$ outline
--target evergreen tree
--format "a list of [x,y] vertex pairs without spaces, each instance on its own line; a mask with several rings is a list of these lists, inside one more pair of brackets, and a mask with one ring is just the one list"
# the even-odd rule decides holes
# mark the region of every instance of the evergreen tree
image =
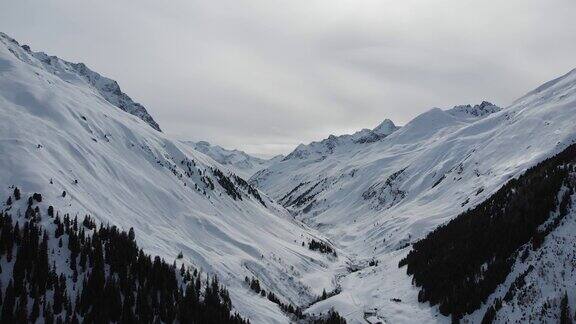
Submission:
[[569,306],[568,301],[568,296],[566,292],[565,293],[561,301],[560,308],[560,324],[572,324],[572,318],[571,318]]
[[[50,302],[46,302],[45,305],[43,315],[46,324],[54,324],[54,316],[52,311],[52,307]],[[45,298],[44,300],[46,300]]]
[[29,319],[31,321],[29,322],[35,323],[36,319],[39,317],[40,313],[40,298],[37,296],[35,296],[32,308]]
[[21,323],[27,323],[28,321],[27,304],[28,306],[28,298],[26,290],[24,285],[24,287],[22,290],[18,301],[18,305],[16,309],[15,318],[16,322]]
[[6,288],[4,302],[2,309],[1,318],[1,323],[10,323],[14,321],[13,317],[16,298],[14,290],[12,279]]

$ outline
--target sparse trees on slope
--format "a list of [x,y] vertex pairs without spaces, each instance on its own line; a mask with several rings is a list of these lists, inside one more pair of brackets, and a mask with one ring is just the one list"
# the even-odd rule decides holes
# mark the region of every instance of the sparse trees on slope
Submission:
[[[11,278],[0,301],[0,322],[7,323],[33,321],[40,318],[46,323],[106,323],[111,322],[134,323],[173,323],[179,319],[182,323],[248,323],[237,314],[231,314],[232,306],[227,290],[221,286],[216,278],[212,277],[203,290],[199,272],[193,271],[197,275],[193,278],[188,269],[180,276],[175,265],[171,265],[158,257],[152,258],[144,253],[136,244],[134,231],[125,232],[114,226],[104,225],[97,227],[90,216],[86,216],[81,223],[67,215],[54,217],[52,223],[45,229],[33,218],[19,218],[14,226],[11,214],[0,213],[0,257],[13,265]],[[57,268],[53,259],[55,255],[71,256],[66,260],[68,267]],[[48,253],[49,242],[62,242],[59,253]],[[41,199],[37,193],[30,201],[30,207]],[[39,208],[34,208],[35,216],[40,217]],[[70,276],[74,287],[68,288]],[[12,258],[12,250],[17,251]]]

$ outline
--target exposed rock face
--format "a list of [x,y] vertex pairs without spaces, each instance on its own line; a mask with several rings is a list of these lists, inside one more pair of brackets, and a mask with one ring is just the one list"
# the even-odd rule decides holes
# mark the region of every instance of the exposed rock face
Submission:
[[473,106],[469,104],[467,105],[462,105],[456,106],[448,111],[449,114],[462,116],[467,115],[473,117],[484,117],[490,114],[497,112],[501,110],[501,108],[487,101],[484,101],[481,103]]

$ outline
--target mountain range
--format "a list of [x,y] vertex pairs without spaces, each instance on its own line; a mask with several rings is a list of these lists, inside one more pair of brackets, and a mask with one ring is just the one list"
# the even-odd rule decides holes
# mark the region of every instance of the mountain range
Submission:
[[267,159],[259,158],[255,156],[247,154],[246,152],[234,149],[230,150],[224,148],[217,145],[213,145],[206,141],[193,142],[191,141],[184,141],[185,144],[189,145],[197,151],[209,156],[214,160],[222,165],[232,168],[234,173],[246,179],[250,178],[255,173],[275,163],[280,160],[284,159],[284,155],[280,155]]
[[[216,276],[229,295],[231,312],[256,323],[310,322],[340,315],[349,323],[461,323],[556,322],[568,312],[572,318],[576,306],[575,243],[576,211],[572,210],[576,132],[576,69],[542,85],[503,108],[486,101],[479,104],[430,109],[400,127],[387,118],[376,127],[300,145],[287,155],[265,160],[204,142],[178,141],[161,132],[148,110],[121,91],[118,83],[89,69],[85,64],[70,62],[36,51],[0,32],[0,170],[2,211],[21,223],[29,221],[28,206],[80,217],[88,215],[97,223],[134,231],[138,247],[178,268],[189,267],[207,276]],[[58,239],[50,243],[57,251],[50,255],[55,271],[62,274],[70,293],[83,286],[75,278],[71,257],[58,249]],[[2,297],[16,274],[14,262],[0,255]],[[61,310],[61,320],[74,315],[84,318],[71,299],[70,310]],[[43,217],[36,223],[48,229],[55,224],[53,218]],[[15,203],[14,188],[32,201]],[[76,234],[67,231],[65,244]],[[54,292],[42,299],[54,301]],[[471,297],[471,286],[479,290]]]

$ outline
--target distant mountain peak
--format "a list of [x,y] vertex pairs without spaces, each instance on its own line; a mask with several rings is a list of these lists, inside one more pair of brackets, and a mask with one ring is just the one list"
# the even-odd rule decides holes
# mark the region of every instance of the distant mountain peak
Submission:
[[400,128],[393,123],[390,119],[386,119],[373,129],[363,129],[352,134],[348,134],[336,136],[332,134],[320,141],[315,141],[308,144],[300,144],[284,159],[289,160],[295,158],[300,159],[304,159],[313,154],[318,156],[322,159],[333,153],[340,147],[349,144],[363,144],[376,142],[388,136]]
[[390,119],[385,119],[378,125],[373,129],[363,129],[351,135],[352,139],[355,143],[370,143],[378,141],[386,137],[391,134],[400,128],[394,124]]
[[253,156],[243,151],[235,149],[227,149],[217,145],[214,145],[206,141],[200,141],[196,142],[188,141],[183,142],[196,150],[210,157],[217,162],[230,168],[233,172],[242,177],[247,179],[255,173],[267,167],[272,163],[283,158],[283,156],[277,156],[267,160]]
[[373,129],[373,132],[378,133],[376,134],[387,135],[386,136],[390,134],[399,128],[399,127],[395,125],[393,121],[389,119],[386,119],[383,121],[377,126]]
[[481,103],[473,106],[469,104],[467,105],[462,105],[456,106],[451,109],[447,110],[448,113],[454,116],[461,116],[480,117],[484,117],[490,114],[500,111],[502,108],[499,107],[490,102],[486,101],[482,101]]

